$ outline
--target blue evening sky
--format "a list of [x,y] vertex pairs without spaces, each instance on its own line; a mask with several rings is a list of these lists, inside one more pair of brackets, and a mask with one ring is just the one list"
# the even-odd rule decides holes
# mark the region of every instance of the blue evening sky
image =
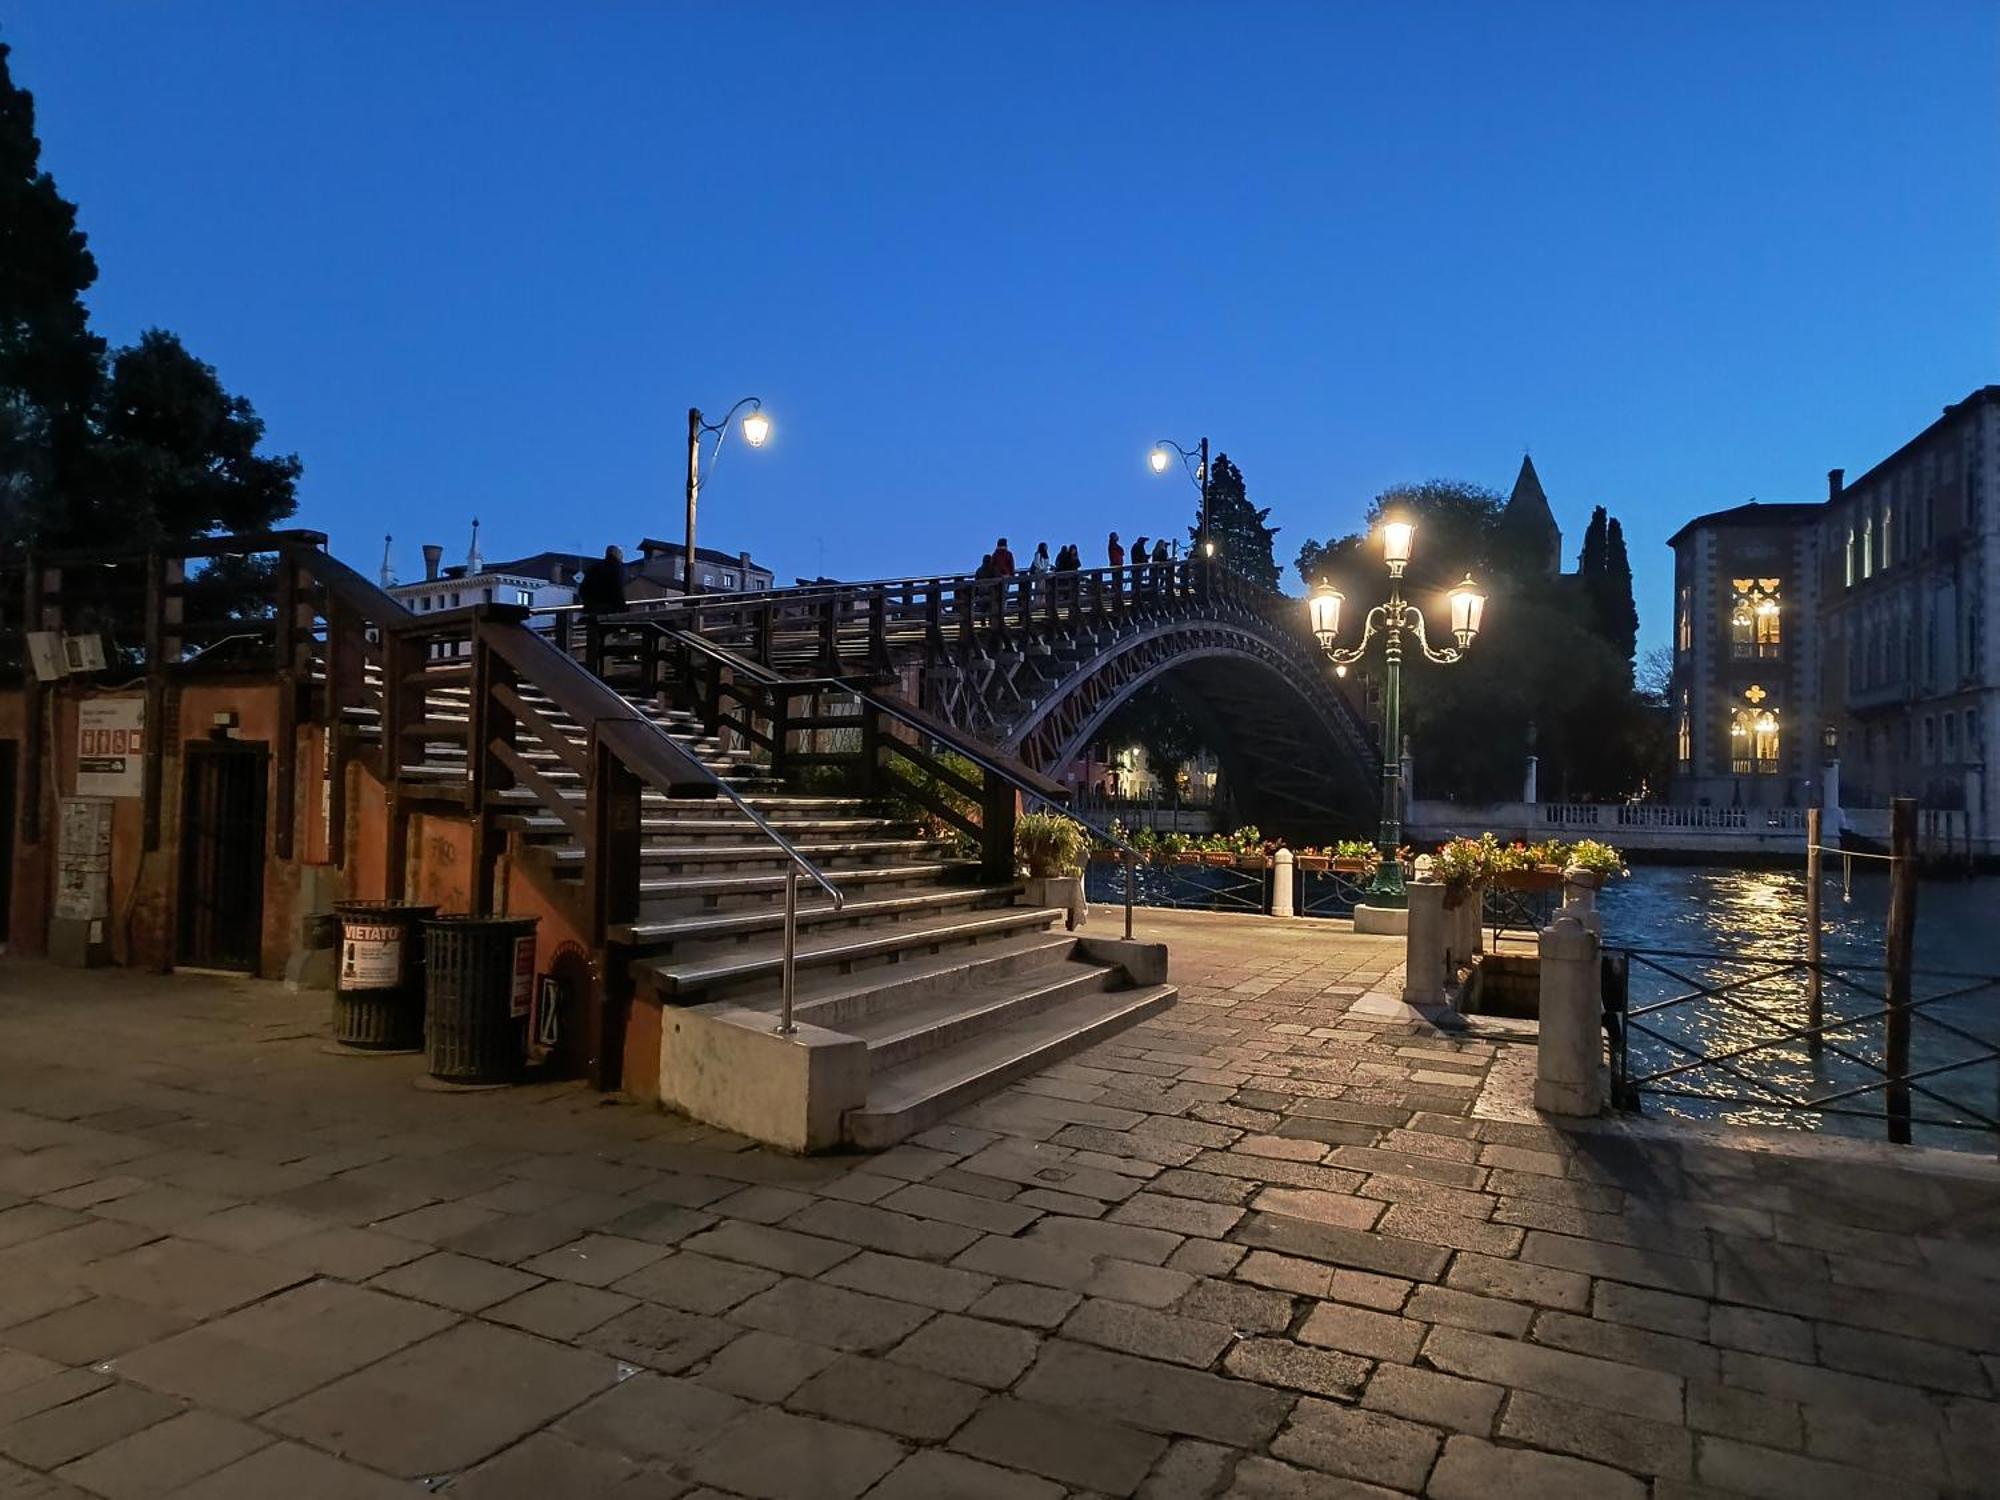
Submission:
[[1670,534],[1688,515],[1742,501],[1819,499],[1827,467],[1867,468],[1974,387],[1994,380],[2000,230],[2000,7],[1990,3],[1610,4],[777,3],[238,3],[24,0],[0,27],[39,106],[45,163],[80,209],[102,272],[90,305],[108,337],[174,328],[306,463],[301,518],[370,572],[389,531],[406,577],[429,539],[460,559],[476,512],[489,556],[679,534],[684,409],[760,394],[777,425],[762,453],[732,443],[705,500],[703,538],[798,572],[863,577],[970,568],[1003,530],[1018,550],[1185,527],[1193,490],[1144,467],[1153,438],[1213,436],[1281,526],[1280,561],[1305,537],[1352,529],[1371,495],[1397,481],[1444,475],[1506,488],[1529,445],[1574,553],[1593,502],[1625,520],[1648,644],[1665,638]]

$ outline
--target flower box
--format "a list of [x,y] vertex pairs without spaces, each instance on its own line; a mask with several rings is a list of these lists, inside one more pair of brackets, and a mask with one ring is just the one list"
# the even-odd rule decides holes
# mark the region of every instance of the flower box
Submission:
[[1122,865],[1124,858],[1123,851],[1113,848],[1098,847],[1091,850],[1088,855],[1089,862],[1096,864]]
[[1271,861],[1270,857],[1261,853],[1246,853],[1237,856],[1235,862],[1237,868],[1248,870],[1263,870],[1269,868]]
[[1298,855],[1295,860],[1296,867],[1301,871],[1317,873],[1325,873],[1334,862],[1326,855]]
[[1185,851],[1172,854],[1167,857],[1170,864],[1177,866],[1201,865],[1205,863],[1205,858],[1200,852]]
[[1233,851],[1204,851],[1200,857],[1202,861],[1211,866],[1220,867],[1229,867],[1234,865],[1237,857]]
[[1335,872],[1347,874],[1371,873],[1376,867],[1377,861],[1349,858],[1337,858],[1332,861],[1332,868]]
[[1528,869],[1508,871],[1499,876],[1496,883],[1501,889],[1525,892],[1542,892],[1559,890],[1564,882],[1561,870],[1550,867],[1537,867]]

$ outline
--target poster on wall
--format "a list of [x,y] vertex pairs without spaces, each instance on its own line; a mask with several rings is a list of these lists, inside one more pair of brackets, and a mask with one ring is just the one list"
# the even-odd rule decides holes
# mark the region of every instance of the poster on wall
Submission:
[[140,798],[144,788],[145,698],[140,695],[87,698],[79,704],[76,791],[81,796]]
[[109,915],[109,902],[112,802],[101,798],[66,797],[60,800],[59,811],[54,915],[67,920],[98,922]]

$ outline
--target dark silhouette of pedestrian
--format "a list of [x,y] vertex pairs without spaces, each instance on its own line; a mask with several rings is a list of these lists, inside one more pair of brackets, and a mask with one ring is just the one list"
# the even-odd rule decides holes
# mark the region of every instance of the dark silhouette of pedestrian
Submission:
[[1007,538],[1003,536],[998,539],[995,549],[991,555],[995,577],[1002,578],[1011,577],[1017,570],[1015,558],[1009,547]]
[[602,559],[594,561],[583,570],[578,582],[577,597],[584,616],[587,660],[594,672],[601,667],[603,627],[601,621],[604,616],[620,614],[625,611],[624,568],[621,549],[615,545],[609,545]]
[[1111,531],[1108,538],[1107,549],[1108,565],[1114,569],[1123,566],[1125,561],[1125,551],[1120,542],[1119,534],[1115,531]]

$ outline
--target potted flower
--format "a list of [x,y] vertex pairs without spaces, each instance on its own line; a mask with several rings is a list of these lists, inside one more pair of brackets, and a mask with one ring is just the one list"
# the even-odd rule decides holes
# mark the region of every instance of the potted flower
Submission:
[[1493,877],[1503,857],[1496,838],[1489,831],[1478,838],[1456,838],[1443,843],[1433,858],[1433,875],[1445,885],[1444,905],[1449,909],[1456,909]]
[[1308,846],[1295,852],[1295,866],[1301,872],[1324,873],[1329,869],[1332,862],[1329,852],[1325,849],[1314,846]]
[[1025,894],[1030,905],[1064,909],[1068,914],[1068,926],[1073,929],[1083,921],[1085,906],[1082,873],[1088,837],[1084,827],[1066,816],[1047,812],[1028,812],[1016,818],[1015,849],[1018,864],[1025,868]]
[[1355,874],[1372,872],[1379,862],[1379,852],[1374,844],[1365,840],[1348,839],[1339,841],[1333,848],[1333,868],[1342,873]]
[[1568,884],[1594,892],[1608,880],[1625,876],[1628,872],[1622,854],[1610,846],[1594,840],[1580,840],[1568,849],[1568,862],[1563,871],[1563,879]]

